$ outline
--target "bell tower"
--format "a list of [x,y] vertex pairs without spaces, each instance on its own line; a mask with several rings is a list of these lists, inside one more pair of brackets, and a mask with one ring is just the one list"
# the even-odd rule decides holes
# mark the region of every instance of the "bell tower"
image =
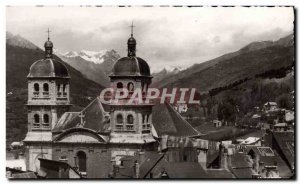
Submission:
[[[136,57],[136,41],[133,35],[133,23],[131,26],[131,35],[127,42],[128,49],[128,53],[127,57],[120,58],[115,64],[111,76],[110,74],[111,83],[111,87],[114,91],[112,103],[110,104],[111,108],[111,131],[112,129],[111,138],[112,136],[111,142],[117,142],[120,138],[129,143],[141,144],[140,145],[154,141],[151,130],[152,126],[152,108],[153,104],[145,103],[145,97],[147,93],[148,87],[151,83],[152,76],[151,75],[149,66],[146,61],[139,57]],[[119,98],[117,94],[123,94],[125,88],[129,95],[125,98]],[[139,92],[139,98],[137,95]]]
[[44,43],[45,50],[45,54],[44,58],[33,63],[30,68],[30,71],[27,77],[28,81],[28,99],[27,103],[28,115],[28,131],[24,143],[26,144],[29,157],[26,157],[26,165],[29,170],[37,171],[39,166],[38,158],[44,158],[51,159],[51,147],[52,135],[51,131],[63,113],[68,111],[70,105],[69,90],[69,79],[70,79],[67,68],[61,63],[53,58],[52,52],[53,50],[53,44],[50,40],[49,35],[49,28],[48,30],[48,40]]

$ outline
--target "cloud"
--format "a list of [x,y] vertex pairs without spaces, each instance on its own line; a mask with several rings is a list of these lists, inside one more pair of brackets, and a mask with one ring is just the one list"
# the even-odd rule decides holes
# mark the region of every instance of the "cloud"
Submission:
[[274,8],[261,7],[251,8],[236,7],[232,8],[161,8],[157,7],[153,8],[134,7],[130,8],[105,7],[100,8],[92,7],[7,7],[7,30],[15,34],[19,34],[41,47],[46,39],[46,31],[49,26],[52,31],[51,38],[56,48],[62,51],[79,50],[90,50],[115,49],[121,56],[125,56],[127,51],[127,40],[130,35],[130,30],[129,26],[133,20],[136,26],[134,29],[134,36],[137,41],[137,55],[145,59],[149,64],[153,70],[158,70],[166,66],[176,66],[187,67],[219,56],[237,50],[253,41],[268,40],[275,40],[292,32],[294,19],[293,8],[280,7]]

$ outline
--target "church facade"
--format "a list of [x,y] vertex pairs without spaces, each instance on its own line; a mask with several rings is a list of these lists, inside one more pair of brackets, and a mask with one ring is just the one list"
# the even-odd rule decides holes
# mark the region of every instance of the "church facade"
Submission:
[[[49,39],[45,43],[45,58],[34,62],[30,69],[28,77],[28,132],[24,142],[26,146],[26,163],[28,170],[42,172],[40,168],[40,158],[68,163],[71,167],[76,169],[83,177],[92,178],[107,178],[112,176],[115,166],[122,165],[122,159],[129,156],[142,157],[148,152],[159,154],[164,148],[162,148],[162,137],[171,136],[180,138],[184,138],[197,135],[199,133],[192,127],[167,103],[163,104],[145,103],[127,104],[128,99],[118,99],[118,102],[113,101],[108,104],[102,104],[99,98],[94,99],[89,105],[79,112],[68,112],[70,105],[70,86],[69,82],[70,78],[67,67],[52,57],[53,44]],[[111,88],[115,89],[112,98],[116,98],[115,93],[122,93],[122,89],[126,88],[129,92],[129,97],[135,89],[140,89],[143,95],[146,94],[152,78],[149,66],[146,61],[141,58],[136,56],[136,41],[132,33],[127,43],[128,49],[128,55],[118,60],[114,66],[110,76],[111,82]],[[179,157],[177,153],[170,151],[170,157]]]

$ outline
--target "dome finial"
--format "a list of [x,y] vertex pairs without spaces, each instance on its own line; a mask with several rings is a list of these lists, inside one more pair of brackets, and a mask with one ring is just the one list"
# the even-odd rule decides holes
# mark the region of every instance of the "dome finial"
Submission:
[[47,31],[48,35],[48,39],[45,43],[44,45],[45,49],[45,58],[52,58],[53,46],[53,44],[50,40],[50,34],[51,30],[50,32],[49,27]]
[[132,25],[128,27],[131,27],[131,37],[129,38],[127,43],[128,47],[128,57],[132,57],[137,55],[135,53],[136,51],[136,41],[133,36],[133,27],[136,27],[133,25],[133,21],[132,20]]

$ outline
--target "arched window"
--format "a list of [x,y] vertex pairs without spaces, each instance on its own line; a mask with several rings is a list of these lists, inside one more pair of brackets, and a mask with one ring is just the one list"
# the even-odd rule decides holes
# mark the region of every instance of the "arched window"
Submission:
[[133,124],[133,122],[134,120],[132,115],[128,115],[127,118],[127,124]]
[[127,122],[126,129],[130,131],[134,130],[134,123],[133,125],[134,121],[133,114],[132,116],[131,114],[127,116]]
[[67,85],[65,84],[63,84],[63,89],[62,93],[63,91],[63,96],[66,97],[67,93]]
[[123,122],[124,124],[123,117],[121,114],[118,114],[116,118],[116,130],[122,131],[124,127]]
[[38,114],[34,114],[34,117],[33,128],[39,128],[40,126],[40,119]]
[[57,92],[60,92],[60,84],[57,84]]
[[145,92],[146,93],[148,88],[148,84],[147,82],[144,86],[143,92]]
[[78,168],[79,172],[86,172],[86,156],[85,152],[81,151],[80,150],[77,154],[78,164]]
[[129,92],[133,92],[134,90],[134,86],[132,82],[129,82],[127,86],[127,88]]
[[43,118],[44,122],[44,125],[45,127],[49,127],[49,115],[48,114],[44,114]]
[[149,122],[150,114],[142,114],[142,133],[149,133],[151,129],[151,125],[150,122],[151,124],[150,120]]
[[145,121],[145,114],[142,114],[142,122],[144,125]]
[[34,85],[34,91],[38,92],[39,90],[39,85],[40,84],[36,83]]
[[46,93],[47,92],[49,91],[49,87],[48,83],[44,83],[43,85],[43,89]]
[[117,83],[117,88],[120,88],[118,89],[123,88],[123,84],[120,82]]
[[119,124],[123,124],[123,116],[120,114],[118,114],[117,117],[117,123]]
[[40,115],[36,114],[34,116],[34,121],[35,123],[39,123],[39,116]]
[[142,91],[143,92],[144,92],[144,88],[145,84],[144,82],[141,83]]
[[66,93],[66,84],[63,84],[63,93]]

